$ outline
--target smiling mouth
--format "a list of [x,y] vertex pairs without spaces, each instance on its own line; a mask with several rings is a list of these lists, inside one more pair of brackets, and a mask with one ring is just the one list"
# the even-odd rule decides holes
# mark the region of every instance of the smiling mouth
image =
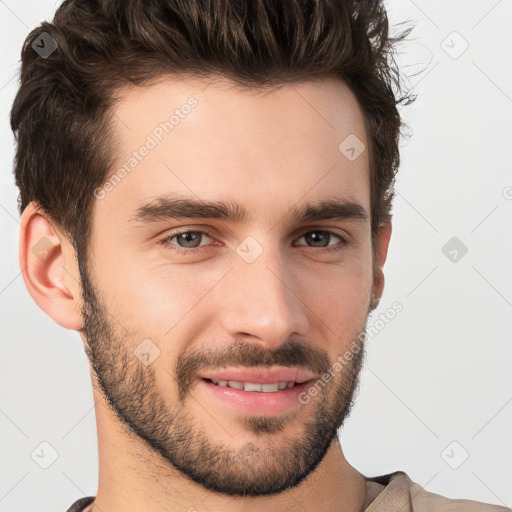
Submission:
[[228,387],[249,392],[270,393],[276,392],[295,387],[304,383],[300,383],[293,381],[278,381],[271,383],[263,383],[265,384],[230,380],[228,381],[224,380],[215,380],[207,378],[203,378],[203,380],[221,387]]
[[310,372],[297,369],[235,369],[212,372],[206,372],[198,376],[200,393],[205,393],[208,403],[211,399],[222,404],[245,414],[263,416],[269,416],[287,413],[304,404],[300,398],[314,381],[316,377]]

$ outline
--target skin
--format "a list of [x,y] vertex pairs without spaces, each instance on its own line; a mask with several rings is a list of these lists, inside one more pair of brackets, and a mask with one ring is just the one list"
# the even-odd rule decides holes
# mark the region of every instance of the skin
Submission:
[[[301,505],[305,510],[362,511],[383,487],[371,484],[346,461],[336,432],[349,413],[363,356],[352,358],[310,402],[280,415],[258,416],[240,413],[207,395],[198,385],[196,370],[186,360],[207,367],[215,362],[233,361],[243,365],[289,361],[292,353],[317,375],[353,346],[382,294],[384,283],[383,267],[391,234],[391,222],[383,223],[377,236],[375,268],[372,263],[368,150],[350,162],[337,147],[350,134],[354,134],[368,147],[362,112],[347,85],[335,80],[316,80],[260,92],[235,89],[226,78],[208,82],[202,79],[166,77],[147,86],[120,89],[113,119],[118,169],[164,119],[192,96],[199,102],[126,177],[102,198],[94,201],[88,260],[80,254],[81,267],[68,239],[53,221],[32,202],[23,213],[20,241],[20,263],[27,288],[37,304],[61,326],[80,332],[90,361],[99,446],[99,485],[93,511],[293,511]],[[246,208],[250,218],[242,224],[213,219],[163,219],[147,225],[130,222],[138,208],[164,193],[185,197],[238,202]],[[334,197],[358,202],[368,213],[368,220],[333,219],[297,224],[285,217],[293,207]],[[210,235],[189,246],[192,253],[180,255],[177,236],[162,246],[157,241],[176,232],[209,230]],[[248,237],[255,238],[263,252],[250,264],[234,250]],[[133,355],[140,343],[148,338],[160,353],[148,366]],[[30,249],[45,236],[53,242],[45,258],[38,258]],[[305,234],[326,230],[335,232],[325,243],[316,243]],[[324,246],[338,246],[341,250],[322,254]],[[342,246],[336,234],[345,237],[349,244]]]

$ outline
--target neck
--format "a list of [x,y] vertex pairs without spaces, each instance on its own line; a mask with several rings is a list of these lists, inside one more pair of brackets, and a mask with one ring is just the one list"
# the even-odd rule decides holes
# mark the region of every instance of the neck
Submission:
[[361,512],[366,506],[366,478],[346,462],[338,437],[334,439],[326,455],[315,471],[297,486],[276,495],[257,497],[244,497],[228,496],[211,492],[184,476],[160,456],[152,451],[146,443],[121,426],[115,414],[107,407],[98,391],[94,388],[99,455],[99,483],[96,498],[88,512],[133,512],[143,510],[158,512],[198,511],[205,512],[254,512],[258,511],[273,512],[290,512],[298,510],[321,510],[325,512]]

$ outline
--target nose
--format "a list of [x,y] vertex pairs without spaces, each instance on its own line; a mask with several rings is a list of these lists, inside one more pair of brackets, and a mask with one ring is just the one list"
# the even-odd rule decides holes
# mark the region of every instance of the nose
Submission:
[[255,261],[249,263],[235,255],[234,266],[223,283],[222,296],[222,310],[220,314],[224,330],[232,337],[240,341],[250,341],[270,350],[275,349],[293,336],[306,337],[308,326],[308,319],[306,314],[304,300],[301,296],[301,280],[296,278],[293,270],[287,263],[278,249],[274,250],[265,249]]

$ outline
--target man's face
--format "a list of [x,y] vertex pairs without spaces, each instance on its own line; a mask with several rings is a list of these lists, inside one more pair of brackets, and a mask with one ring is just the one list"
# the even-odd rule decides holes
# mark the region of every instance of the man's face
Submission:
[[[170,79],[145,87],[123,90],[113,118],[119,154],[113,172],[125,166],[109,184],[96,191],[87,269],[81,256],[87,352],[100,387],[121,423],[147,442],[151,452],[208,489],[232,495],[265,495],[296,485],[318,466],[349,412],[363,357],[360,340],[372,302],[373,282],[368,154],[359,144],[367,146],[362,113],[347,86],[334,80],[289,85],[263,93],[234,90],[228,83]],[[219,214],[220,208],[187,208],[185,200],[239,204],[236,219]],[[304,208],[329,202],[330,208]]]

